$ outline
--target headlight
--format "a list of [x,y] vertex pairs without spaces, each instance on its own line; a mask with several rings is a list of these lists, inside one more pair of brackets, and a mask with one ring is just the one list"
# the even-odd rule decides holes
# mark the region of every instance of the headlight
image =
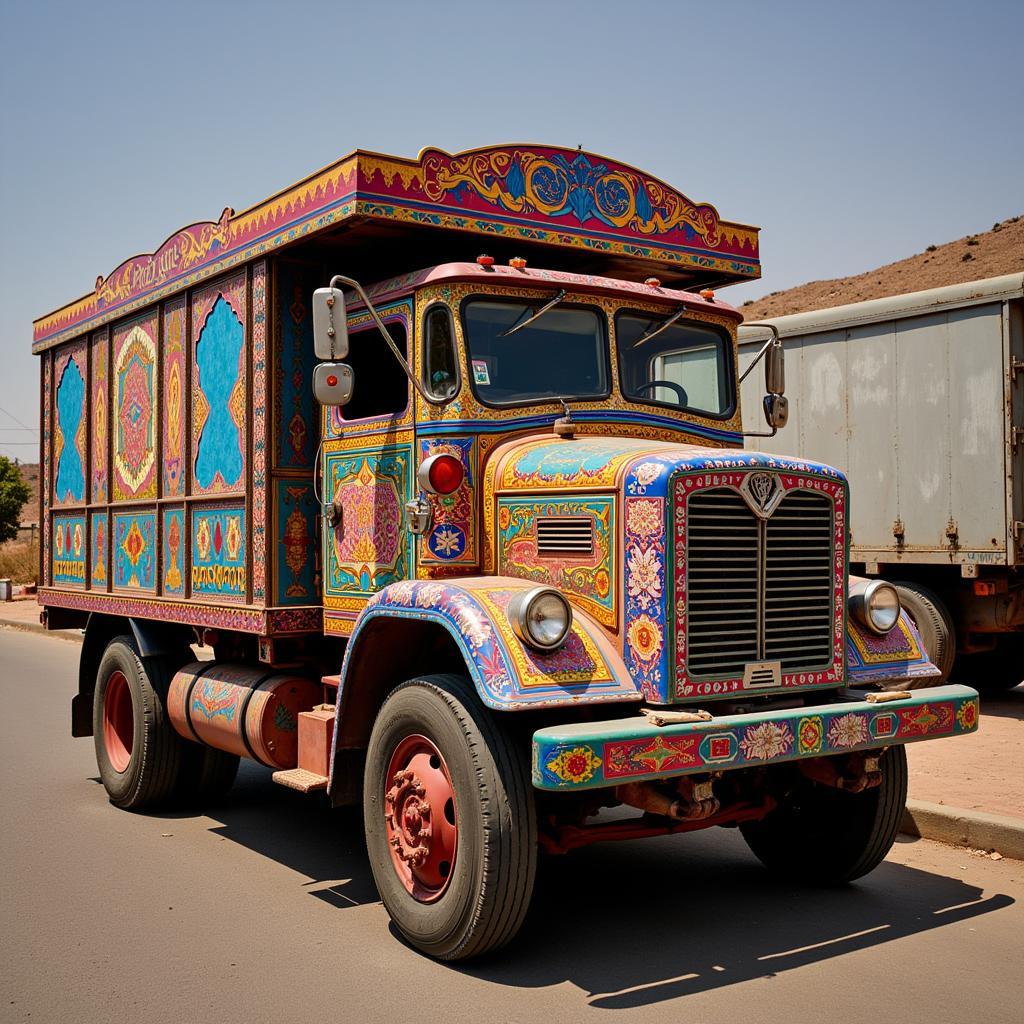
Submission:
[[572,623],[572,610],[567,600],[555,590],[545,587],[539,587],[516,595],[508,605],[508,615],[514,631],[523,642],[541,651],[549,651],[558,647],[564,642]]
[[849,601],[849,611],[859,622],[876,635],[886,635],[896,624],[902,611],[898,594],[894,586],[886,582],[876,580],[870,582],[856,593],[851,594]]

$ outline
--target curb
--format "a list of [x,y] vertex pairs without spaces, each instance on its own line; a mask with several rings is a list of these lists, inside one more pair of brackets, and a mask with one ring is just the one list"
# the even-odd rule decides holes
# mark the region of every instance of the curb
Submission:
[[26,632],[31,632],[66,640],[77,643],[82,643],[83,636],[80,630],[50,630],[38,623],[20,620],[11,620],[0,617],[0,626]]
[[899,830],[906,835],[939,841],[945,844],[989,851],[994,850],[1006,857],[1024,860],[1024,819],[975,810],[968,810],[921,801],[908,801]]

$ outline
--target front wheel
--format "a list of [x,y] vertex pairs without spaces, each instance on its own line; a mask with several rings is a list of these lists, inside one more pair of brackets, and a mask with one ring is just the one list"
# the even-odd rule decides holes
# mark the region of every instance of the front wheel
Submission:
[[537,828],[526,751],[513,743],[495,716],[481,706],[469,680],[460,676],[440,675],[409,681],[392,692],[378,714],[368,746],[364,786],[364,824],[370,864],[380,896],[396,927],[414,947],[442,960],[461,960],[498,948],[512,939],[522,924],[533,891],[537,857]]
[[752,852],[770,869],[784,875],[819,884],[835,884],[851,881],[870,872],[883,860],[893,845],[905,809],[907,790],[907,764],[905,748],[900,746],[886,750],[880,760],[882,779],[877,787],[858,793],[852,793],[801,778],[780,803],[779,807],[762,820],[740,824],[740,830]]

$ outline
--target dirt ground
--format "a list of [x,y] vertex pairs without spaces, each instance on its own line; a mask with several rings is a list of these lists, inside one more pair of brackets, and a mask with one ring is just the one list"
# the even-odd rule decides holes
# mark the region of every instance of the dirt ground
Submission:
[[751,321],[918,291],[1024,271],[1024,216],[1015,216],[994,226],[992,230],[939,245],[929,245],[925,251],[908,258],[856,276],[811,282],[748,302],[740,307],[746,321]]

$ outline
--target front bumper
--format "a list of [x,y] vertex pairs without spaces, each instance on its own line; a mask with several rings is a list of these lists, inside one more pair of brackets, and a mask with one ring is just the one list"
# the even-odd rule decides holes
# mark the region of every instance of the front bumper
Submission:
[[880,703],[869,702],[856,695],[825,705],[720,717],[710,721],[656,727],[642,717],[570,724],[539,729],[533,735],[533,785],[540,790],[569,791],[615,786],[620,783],[750,767],[879,748],[977,731],[979,714],[978,692],[968,687],[952,685],[921,690],[908,697]]

